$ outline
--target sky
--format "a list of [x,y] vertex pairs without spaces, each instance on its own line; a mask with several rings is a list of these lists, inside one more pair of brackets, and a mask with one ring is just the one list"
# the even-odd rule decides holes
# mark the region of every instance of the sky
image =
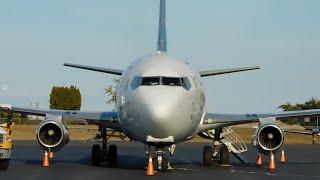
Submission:
[[[279,112],[278,106],[286,102],[301,103],[313,97],[319,98],[320,56],[320,1],[316,0],[303,1],[299,0],[230,0],[226,1],[208,0],[167,0],[167,17],[168,53],[188,62],[197,71],[257,65],[261,66],[262,70],[204,78],[207,112],[241,113],[266,112]],[[7,90],[0,90],[0,103],[7,103],[17,106],[29,107],[39,101],[40,108],[48,108],[49,96],[52,86],[66,86],[75,85],[80,89],[82,96],[82,110],[112,110],[111,106],[106,104],[107,98],[103,90],[110,85],[115,76],[96,72],[86,71],[64,67],[63,62],[123,69],[132,61],[155,51],[157,38],[158,10],[159,0],[95,0],[91,1],[83,0],[50,0],[7,1],[1,0],[0,5],[0,86],[7,85]]]

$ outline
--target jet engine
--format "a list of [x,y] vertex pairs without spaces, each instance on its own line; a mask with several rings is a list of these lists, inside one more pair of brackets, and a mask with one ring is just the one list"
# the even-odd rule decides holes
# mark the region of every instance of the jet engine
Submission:
[[283,131],[280,127],[275,124],[267,124],[258,128],[253,136],[253,145],[258,149],[260,153],[267,155],[272,151],[273,152],[275,152],[281,148],[284,142],[284,135]]
[[36,131],[36,133],[37,139],[42,149],[47,150],[49,150],[53,152],[56,152],[62,149],[69,141],[69,130],[61,123],[54,120],[47,120],[40,123]]

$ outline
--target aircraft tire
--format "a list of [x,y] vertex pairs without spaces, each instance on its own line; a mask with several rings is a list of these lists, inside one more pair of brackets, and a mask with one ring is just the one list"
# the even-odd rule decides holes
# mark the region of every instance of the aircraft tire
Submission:
[[203,166],[211,166],[213,162],[212,155],[212,147],[210,146],[205,146],[203,149]]
[[6,159],[4,160],[0,160],[0,169],[1,171],[5,171],[8,170],[9,166],[9,164],[10,160]]
[[108,161],[110,166],[113,167],[117,167],[117,146],[115,145],[111,145],[109,146],[108,157]]
[[221,145],[220,152],[220,163],[221,165],[225,165],[230,163],[229,158],[230,158],[229,156],[230,154],[227,147],[224,145],[222,147]]
[[96,144],[92,146],[92,165],[95,166],[100,166],[101,156],[101,150],[100,145]]
[[164,172],[168,172],[168,159],[164,157],[163,156],[161,167],[162,167],[161,171]]
[[[152,163],[153,161],[153,166],[155,171],[158,171],[158,161],[157,157],[153,157],[152,160],[153,160]],[[147,158],[147,162],[148,164],[148,160]]]

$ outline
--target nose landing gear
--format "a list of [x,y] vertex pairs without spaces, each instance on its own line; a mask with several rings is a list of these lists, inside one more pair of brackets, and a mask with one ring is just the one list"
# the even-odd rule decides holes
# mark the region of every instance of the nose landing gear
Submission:
[[[172,168],[168,158],[167,158],[165,149],[163,148],[165,147],[156,147],[154,152],[153,161],[153,166],[155,171],[166,172],[167,172],[174,169]],[[146,152],[147,158],[147,160],[150,155],[152,157],[151,153],[152,154],[150,146],[145,147],[147,148]],[[173,155],[173,151],[170,151],[170,155]],[[170,147],[171,149],[173,148],[171,147]]]
[[169,168],[169,164],[168,160],[165,155],[165,151],[162,149],[157,149],[155,153],[156,155],[156,156],[153,161],[155,169],[156,170],[164,172],[167,172]]

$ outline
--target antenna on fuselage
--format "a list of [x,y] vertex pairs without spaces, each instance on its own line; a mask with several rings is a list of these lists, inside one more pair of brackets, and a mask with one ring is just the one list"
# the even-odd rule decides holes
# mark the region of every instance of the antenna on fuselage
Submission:
[[159,25],[158,38],[157,47],[157,51],[162,52],[166,52],[167,50],[167,45],[166,28],[166,0],[160,0],[160,8]]

